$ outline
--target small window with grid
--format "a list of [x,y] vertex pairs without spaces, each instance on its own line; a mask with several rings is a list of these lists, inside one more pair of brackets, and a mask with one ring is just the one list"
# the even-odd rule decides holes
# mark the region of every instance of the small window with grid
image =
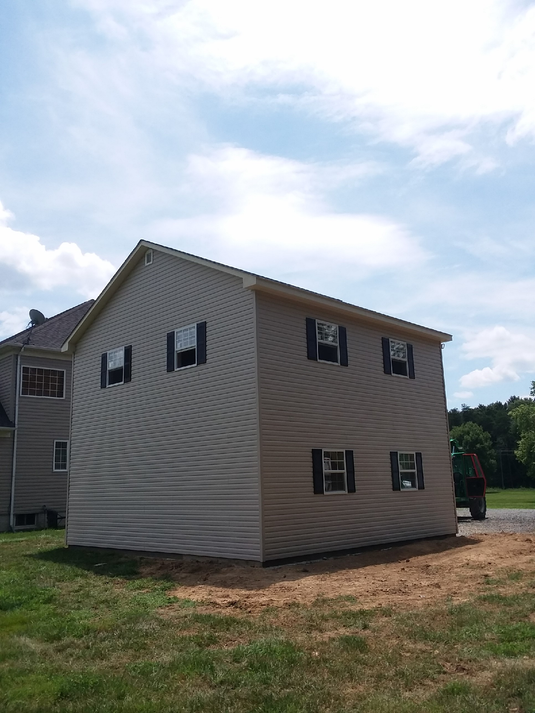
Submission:
[[69,445],[68,441],[64,440],[55,440],[54,443],[54,450],[53,471],[55,472],[68,471],[68,449]]
[[398,453],[400,484],[401,489],[418,489],[416,462],[415,453]]
[[61,370],[40,368],[26,366],[22,366],[21,391],[21,395],[26,396],[53,398],[64,398],[65,392],[65,371]]

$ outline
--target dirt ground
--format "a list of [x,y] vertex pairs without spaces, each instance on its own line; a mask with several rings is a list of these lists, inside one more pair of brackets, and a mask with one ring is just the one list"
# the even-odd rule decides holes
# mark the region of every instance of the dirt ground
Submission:
[[240,564],[229,564],[214,560],[143,560],[142,571],[146,576],[169,575],[179,584],[173,594],[182,599],[199,601],[204,611],[258,613],[266,607],[280,607],[295,602],[306,604],[318,599],[352,595],[361,609],[384,606],[409,609],[448,598],[454,602],[460,602],[484,590],[486,579],[499,580],[498,590],[506,593],[511,583],[506,574],[523,571],[522,579],[535,577],[535,535],[501,533],[454,537],[383,548],[343,557],[264,569]]

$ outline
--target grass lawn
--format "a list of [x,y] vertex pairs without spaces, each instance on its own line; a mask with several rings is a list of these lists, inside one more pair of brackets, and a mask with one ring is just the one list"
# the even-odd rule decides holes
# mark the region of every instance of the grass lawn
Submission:
[[228,614],[208,612],[202,604],[169,595],[178,585],[165,579],[141,578],[137,560],[110,554],[70,551],[62,548],[63,532],[0,534],[0,710],[4,713],[122,712],[127,713],[348,713],[352,711],[367,713],[529,713],[535,710],[535,581],[531,573],[509,571],[507,595],[500,593],[500,580],[490,578],[476,598],[457,605],[447,601],[410,611],[396,611],[388,608],[362,609],[353,596],[317,600],[313,605],[292,604],[265,609],[255,615],[230,609]]
[[520,509],[524,508],[535,509],[535,488],[532,489],[528,488],[508,489],[488,488],[486,496],[488,508],[505,508]]

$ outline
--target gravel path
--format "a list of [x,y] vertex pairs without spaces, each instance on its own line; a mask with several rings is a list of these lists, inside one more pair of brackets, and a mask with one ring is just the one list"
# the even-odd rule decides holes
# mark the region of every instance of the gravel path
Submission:
[[479,533],[497,533],[501,532],[514,533],[524,533],[526,532],[535,533],[535,509],[491,509],[487,510],[487,518],[482,521],[476,521],[471,519],[469,509],[457,509],[460,536],[461,535],[469,535]]

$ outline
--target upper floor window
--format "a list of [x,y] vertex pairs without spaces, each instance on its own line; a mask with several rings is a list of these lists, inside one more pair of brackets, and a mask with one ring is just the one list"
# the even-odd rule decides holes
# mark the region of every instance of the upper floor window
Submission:
[[132,345],[111,350],[102,354],[101,359],[101,388],[105,388],[126,383],[131,381],[132,357]]
[[53,471],[57,472],[66,471],[68,470],[68,441],[64,440],[54,440],[54,450]]
[[338,364],[344,366],[348,366],[347,333],[345,327],[322,321],[311,318],[306,318],[307,354],[308,359],[313,360]]
[[389,374],[406,377],[413,379],[415,378],[413,348],[412,344],[400,340],[383,337],[382,339],[383,357],[384,373]]
[[22,366],[21,395],[26,396],[30,396],[54,398],[64,398],[65,392],[65,370],[37,368],[35,367]]
[[206,362],[206,322],[201,322],[177,329],[167,334],[167,371],[173,371],[198,365]]

